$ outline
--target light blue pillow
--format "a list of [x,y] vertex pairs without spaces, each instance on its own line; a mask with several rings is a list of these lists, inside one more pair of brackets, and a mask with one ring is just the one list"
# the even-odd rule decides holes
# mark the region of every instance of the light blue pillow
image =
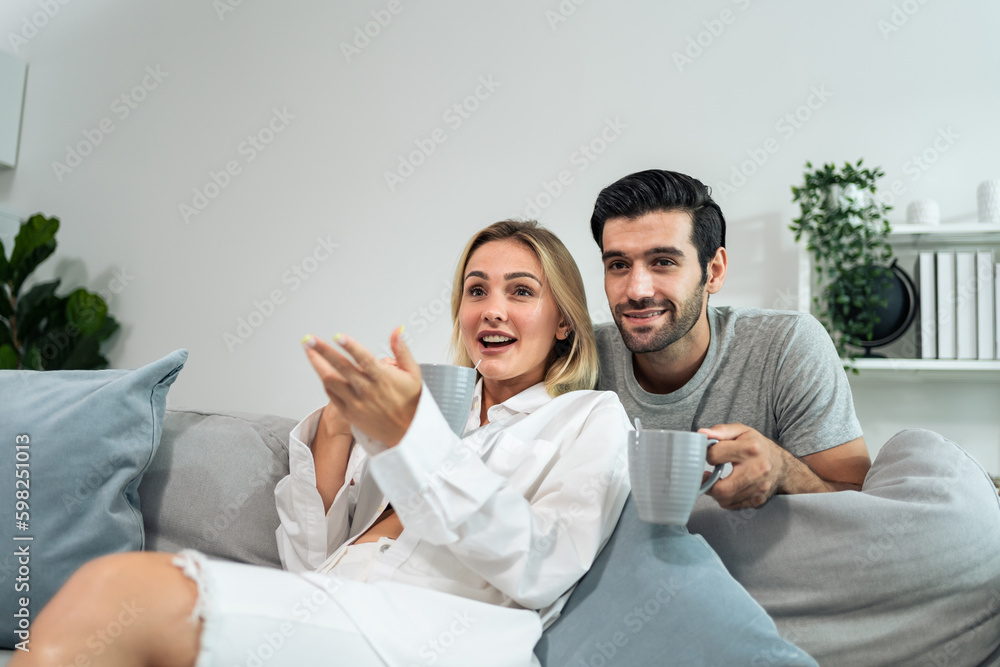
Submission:
[[0,371],[0,519],[0,618],[0,646],[11,648],[28,636],[23,631],[77,567],[94,558],[108,553],[143,549],[144,533],[137,489],[160,441],[167,392],[187,358],[187,350],[178,350],[138,370],[64,371]]
[[720,559],[701,537],[692,535],[683,527],[648,524],[639,520],[631,493],[612,537],[574,591],[558,620],[545,631],[534,651],[544,667],[631,667],[659,665],[675,667],[717,667],[725,665],[767,665],[773,667],[816,667],[816,661],[780,636],[772,619],[729,574]]

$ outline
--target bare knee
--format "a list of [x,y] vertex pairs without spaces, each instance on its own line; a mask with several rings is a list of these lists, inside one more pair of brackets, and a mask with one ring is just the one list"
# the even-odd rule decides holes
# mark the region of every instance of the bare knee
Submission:
[[[51,651],[63,658],[79,654],[91,657],[98,651],[107,659],[113,654],[129,658],[121,664],[154,664],[148,649],[166,650],[167,664],[193,664],[200,641],[200,624],[191,617],[197,598],[197,585],[174,565],[172,555],[148,552],[129,552],[103,556],[86,563],[75,572],[34,622],[33,644],[43,651]],[[177,648],[185,655],[177,662],[168,659],[177,656]],[[172,635],[177,645],[172,650],[166,638]],[[107,660],[111,665],[119,661]],[[53,661],[47,664],[65,664]]]

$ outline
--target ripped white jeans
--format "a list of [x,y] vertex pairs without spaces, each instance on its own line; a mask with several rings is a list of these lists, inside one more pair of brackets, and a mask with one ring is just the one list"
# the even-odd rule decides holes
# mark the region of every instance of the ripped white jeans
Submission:
[[[433,590],[392,581],[367,582],[314,573],[300,573],[211,559],[196,551],[183,550],[173,562],[198,585],[198,598],[193,615],[203,621],[200,653],[195,667],[301,667],[344,665],[363,667],[418,667],[424,665],[439,667],[531,667],[539,664],[531,651],[541,634],[541,622],[536,612],[491,604]],[[343,574],[354,576],[367,571],[366,561],[379,557],[378,545],[371,543],[345,559]]]
[[212,560],[197,551],[184,550],[174,558],[174,563],[198,585],[198,599],[192,616],[203,621],[200,653],[195,667],[267,667],[321,665],[341,665],[385,667],[386,663],[378,656],[335,599],[337,592],[336,579],[301,576],[276,569]]

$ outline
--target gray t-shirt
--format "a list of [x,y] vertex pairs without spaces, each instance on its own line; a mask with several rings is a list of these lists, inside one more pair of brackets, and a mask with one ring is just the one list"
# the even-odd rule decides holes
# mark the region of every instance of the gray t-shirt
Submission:
[[596,327],[601,370],[599,389],[616,391],[631,418],[640,417],[643,427],[689,431],[725,423],[742,423],[755,429],[798,457],[823,451],[861,437],[862,431],[854,410],[850,386],[840,358],[827,332],[815,318],[804,313],[750,308],[708,307],[711,338],[707,356],[694,377],[678,390],[667,394],[653,394],[643,390],[634,376],[632,354],[625,346],[614,322]]

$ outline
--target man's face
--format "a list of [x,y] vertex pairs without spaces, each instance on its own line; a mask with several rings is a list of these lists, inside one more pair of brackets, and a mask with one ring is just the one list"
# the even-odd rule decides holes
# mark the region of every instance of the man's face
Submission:
[[615,218],[607,220],[603,232],[603,261],[605,268],[605,291],[616,323],[627,347],[634,353],[647,353],[661,350],[686,336],[693,328],[704,311],[706,302],[705,285],[695,246],[691,241],[692,221],[688,213],[677,210],[653,212],[635,219]]

